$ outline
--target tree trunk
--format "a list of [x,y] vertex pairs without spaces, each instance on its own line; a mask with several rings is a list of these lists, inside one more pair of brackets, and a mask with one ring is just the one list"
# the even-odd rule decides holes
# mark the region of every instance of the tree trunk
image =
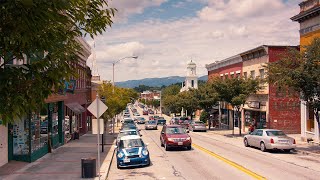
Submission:
[[[318,137],[319,135],[320,137],[320,124],[319,120],[320,122],[319,116],[319,112],[317,107],[316,109],[315,107],[314,112],[318,126],[318,133],[319,131]],[[320,139],[319,137],[317,138]]]

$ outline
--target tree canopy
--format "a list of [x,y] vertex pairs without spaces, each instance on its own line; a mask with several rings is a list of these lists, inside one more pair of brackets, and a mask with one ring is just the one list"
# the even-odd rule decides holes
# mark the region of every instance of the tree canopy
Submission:
[[[117,9],[108,8],[108,1],[94,0],[56,0],[52,1],[34,0],[2,0],[0,3],[0,61],[0,101],[2,102],[0,106],[0,118],[6,123],[11,122],[29,112],[36,110],[44,104],[44,100],[50,95],[64,88],[64,81],[77,76],[74,67],[83,51],[78,37],[83,37],[88,35],[93,37],[105,31],[107,27],[111,27],[114,14]],[[12,65],[15,60],[22,60],[23,65]]]
[[127,104],[133,101],[138,99],[138,94],[132,89],[122,88],[118,87],[114,87],[114,94],[113,91],[113,85],[109,82],[107,83],[103,83],[99,88],[98,93],[100,97],[105,97],[106,101],[105,103],[108,107],[108,110],[102,115],[107,119],[109,119],[120,113],[126,108]]

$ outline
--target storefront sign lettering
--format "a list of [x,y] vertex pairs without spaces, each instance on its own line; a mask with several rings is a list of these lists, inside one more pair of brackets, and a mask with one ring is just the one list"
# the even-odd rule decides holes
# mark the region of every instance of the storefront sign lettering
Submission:
[[260,109],[260,102],[256,101],[249,101],[248,103],[248,107],[258,109]]

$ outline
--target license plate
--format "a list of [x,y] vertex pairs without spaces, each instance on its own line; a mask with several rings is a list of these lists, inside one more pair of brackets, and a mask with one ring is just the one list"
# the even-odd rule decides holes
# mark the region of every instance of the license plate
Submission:
[[279,143],[288,143],[290,141],[286,140],[279,140]]
[[178,142],[178,145],[183,145],[183,142]]
[[124,163],[129,163],[130,161],[130,159],[124,159]]

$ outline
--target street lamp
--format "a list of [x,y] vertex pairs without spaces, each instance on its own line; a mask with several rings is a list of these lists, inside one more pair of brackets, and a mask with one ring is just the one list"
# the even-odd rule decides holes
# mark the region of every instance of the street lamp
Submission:
[[114,87],[115,85],[114,82],[115,84],[114,79],[114,70],[115,64],[116,64],[122,60],[127,58],[131,58],[136,59],[139,57],[137,56],[127,56],[129,57],[125,57],[115,61],[111,64],[113,64],[113,84],[112,82],[113,86],[113,94],[114,92]]

